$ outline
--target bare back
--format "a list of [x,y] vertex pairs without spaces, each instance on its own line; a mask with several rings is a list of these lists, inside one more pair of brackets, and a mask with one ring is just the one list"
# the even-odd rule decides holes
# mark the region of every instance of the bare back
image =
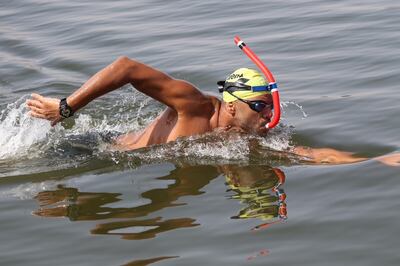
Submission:
[[[220,101],[216,98],[212,96],[207,96],[209,101],[193,108],[197,108],[198,112],[189,113],[179,113],[172,108],[168,107],[151,123],[142,131],[129,133],[121,136],[117,139],[117,146],[123,149],[131,150],[145,147],[150,145],[166,143],[166,142],[175,141],[177,138],[187,136],[197,135],[212,131],[217,118],[220,105]],[[212,108],[212,112],[206,110]]]

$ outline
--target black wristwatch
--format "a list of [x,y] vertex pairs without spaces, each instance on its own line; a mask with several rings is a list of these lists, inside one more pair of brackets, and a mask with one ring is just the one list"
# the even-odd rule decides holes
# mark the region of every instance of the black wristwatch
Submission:
[[72,109],[67,103],[66,98],[62,98],[64,99],[61,99],[59,108],[60,114],[62,117],[67,118],[73,116],[74,113]]

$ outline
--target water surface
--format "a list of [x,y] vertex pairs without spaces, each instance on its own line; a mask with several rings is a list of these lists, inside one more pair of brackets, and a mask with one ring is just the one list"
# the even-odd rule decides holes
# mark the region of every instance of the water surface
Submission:
[[[0,2],[0,212],[0,265],[317,265],[399,265],[397,226],[400,169],[386,166],[374,160],[339,166],[305,165],[281,152],[292,146],[329,147],[353,152],[370,158],[399,150],[398,128],[400,124],[398,101],[400,51],[399,46],[400,4],[393,0],[375,1],[229,1],[117,1],[60,1],[17,0]],[[142,128],[163,110],[162,105],[126,86],[91,103],[72,119],[67,120],[52,129],[47,122],[28,117],[24,102],[32,92],[59,98],[68,96],[92,75],[123,54],[156,67],[175,77],[190,81],[206,93],[217,95],[216,81],[223,79],[236,68],[254,66],[232,42],[238,33],[267,64],[276,76],[281,90],[283,121],[265,140],[239,136],[227,140],[211,134],[127,153],[111,151],[106,142],[107,137]]]

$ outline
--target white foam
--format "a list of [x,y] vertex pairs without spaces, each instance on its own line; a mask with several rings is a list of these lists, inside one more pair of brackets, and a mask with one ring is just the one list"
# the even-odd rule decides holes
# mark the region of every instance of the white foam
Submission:
[[[74,118],[75,124],[72,128],[65,128],[60,125],[52,128],[49,122],[44,120],[31,118],[25,105],[26,96],[13,103],[8,105],[6,109],[1,112],[0,119],[0,160],[5,160],[25,157],[33,158],[42,156],[43,152],[49,149],[57,149],[60,142],[67,141],[69,136],[95,132],[102,132],[113,131],[122,133],[139,130],[155,118],[161,109],[154,107],[154,101],[140,94],[128,91],[121,94],[110,107],[108,102],[98,107],[98,112],[93,114],[81,113]],[[250,139],[246,137],[220,138],[214,136],[219,134],[206,134],[200,137],[196,136],[178,140],[172,143],[151,147],[151,152],[144,152],[134,153],[135,157],[146,160],[180,157],[207,158],[220,158],[234,160],[246,160],[251,152],[250,145]],[[266,138],[258,138],[259,144],[264,147],[278,151],[284,151],[291,147],[290,143],[292,132],[292,128],[281,123],[277,128],[272,129]],[[281,107],[294,106],[302,112],[304,118],[308,117],[302,107],[294,102],[284,102]],[[109,152],[111,159],[118,163],[120,158]],[[101,152],[105,151],[102,147],[98,147]],[[103,117],[99,117],[99,113],[103,113]]]
[[[72,128],[65,128],[59,124],[52,128],[50,122],[45,120],[34,118],[28,115],[28,110],[25,105],[25,101],[29,98],[27,95],[22,97],[15,102],[7,105],[6,109],[2,110],[0,114],[0,160],[10,160],[24,158],[36,158],[41,156],[43,151],[56,147],[61,142],[67,140],[69,135],[76,135],[95,132],[107,132],[111,131],[124,133],[130,131],[138,130],[144,126],[148,121],[152,120],[157,113],[154,113],[149,115],[143,114],[143,109],[150,102],[147,100],[139,99],[143,96],[130,92],[130,96],[117,100],[113,107],[117,106],[122,112],[117,112],[110,111],[111,107],[104,107],[100,108],[101,113],[105,113],[102,117],[98,118],[90,114],[78,113],[74,120],[75,124]],[[129,111],[136,102],[135,110],[132,115],[132,110]]]
[[263,138],[260,138],[260,144],[263,146],[273,150],[280,151],[285,151],[291,148],[292,148],[291,141],[291,137],[293,129],[292,127],[284,125],[285,124],[279,124],[279,125],[270,131],[267,137]]
[[148,155],[151,159],[171,158],[182,157],[202,158],[206,157],[239,160],[245,160],[248,156],[250,151],[249,146],[249,140],[246,138],[237,136],[233,138],[222,138],[212,133],[201,136],[197,136],[180,139],[167,145],[163,145],[153,148]]
[[[14,103],[8,105],[6,109],[1,112],[0,121],[0,159],[5,159],[16,158],[30,155],[30,149],[33,145],[46,140],[51,128],[50,123],[45,121],[31,118],[27,113],[25,106],[25,101],[26,97],[22,97]],[[39,151],[32,151],[37,154]]]

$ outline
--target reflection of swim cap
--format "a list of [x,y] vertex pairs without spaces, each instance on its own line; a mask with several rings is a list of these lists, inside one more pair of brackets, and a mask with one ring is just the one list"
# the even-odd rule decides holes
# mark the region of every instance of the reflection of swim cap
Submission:
[[[225,82],[226,84],[231,83],[239,83],[248,86],[258,88],[262,88],[261,90],[247,89],[240,90],[236,89],[231,92],[238,97],[243,99],[247,99],[270,93],[270,91],[264,88],[267,87],[268,89],[268,83],[262,74],[255,70],[247,68],[240,68],[235,71],[226,78]],[[232,102],[238,100],[236,98],[226,91],[223,91],[223,98],[224,102]]]
[[237,199],[245,205],[236,216],[231,217],[243,219],[252,218],[259,218],[264,220],[268,220],[278,216],[278,206],[276,202],[276,198],[271,192],[271,188],[273,188],[276,181],[276,179],[272,178],[263,178],[251,184],[241,185],[240,182],[241,177],[234,173],[227,171],[229,172],[225,172],[226,181],[229,186],[231,191],[235,193],[230,197],[233,199]]

